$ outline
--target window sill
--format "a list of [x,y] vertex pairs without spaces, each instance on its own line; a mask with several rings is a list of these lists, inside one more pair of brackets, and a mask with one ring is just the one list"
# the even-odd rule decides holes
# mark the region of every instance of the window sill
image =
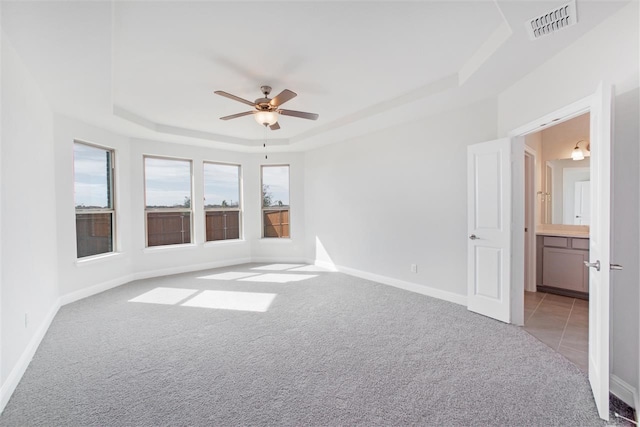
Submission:
[[222,246],[235,245],[239,245],[247,243],[245,240],[241,239],[230,239],[226,240],[208,241],[203,244],[203,247],[207,248],[211,247]]
[[147,247],[143,249],[143,253],[166,252],[184,250],[190,250],[197,249],[198,245],[191,243],[189,244],[183,244],[167,245]]
[[77,267],[82,267],[108,261],[112,259],[121,257],[124,254],[121,252],[109,252],[111,253],[102,254],[76,259],[75,263]]
[[261,243],[272,242],[278,242],[278,244],[284,244],[291,243],[294,241],[290,238],[285,238],[267,237],[263,237],[259,240]]

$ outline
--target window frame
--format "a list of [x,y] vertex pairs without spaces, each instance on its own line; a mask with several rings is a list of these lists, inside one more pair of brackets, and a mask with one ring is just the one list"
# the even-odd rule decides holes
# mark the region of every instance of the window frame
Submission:
[[[74,227],[75,240],[76,252],[75,250],[76,261],[82,261],[114,254],[118,252],[117,215],[117,206],[115,186],[116,184],[115,174],[116,168],[116,151],[114,148],[78,139],[73,139],[73,147],[77,144],[99,149],[109,153],[110,157],[109,179],[108,178],[109,192],[108,196],[111,203],[111,208],[85,209],[80,209],[76,208],[75,191],[76,178],[75,149],[73,159],[74,209],[74,219],[76,223]],[[94,214],[104,214],[108,212],[111,216],[111,250],[106,252],[78,257],[78,252],[77,215]]]
[[[194,177],[193,160],[189,158],[185,158],[150,154],[143,154],[142,165],[143,163],[143,174],[144,210],[145,232],[145,249],[166,248],[173,248],[183,246],[195,245],[194,220],[194,200],[193,196],[194,190]],[[146,158],[174,161],[188,162],[190,167],[190,174],[189,178],[190,188],[190,208],[180,207],[156,208],[147,209],[147,181]],[[190,225],[189,229],[190,237],[190,242],[186,243],[181,243],[149,246],[148,213],[174,213],[176,212],[188,212],[190,216]]]
[[[260,206],[261,220],[261,239],[275,239],[279,240],[284,239],[291,239],[292,234],[291,221],[291,164],[264,164],[260,166],[260,189],[259,194],[260,198],[259,202]],[[263,191],[264,185],[264,168],[268,168],[271,167],[288,167],[288,180],[287,184],[288,188],[289,202],[287,209],[289,218],[288,225],[289,231],[288,236],[275,237],[269,236],[265,236],[265,211],[283,211],[286,209],[278,209],[278,207],[266,207],[263,205],[264,197]]]
[[[205,160],[202,167],[203,195],[204,229],[204,236],[205,244],[214,244],[224,242],[235,242],[244,240],[243,213],[243,194],[242,185],[243,181],[242,170],[242,165],[240,164],[215,161],[209,161]],[[238,168],[238,207],[234,207],[206,208],[206,179],[205,168],[206,164],[229,166],[234,166]],[[239,223],[238,238],[213,240],[207,240],[207,212],[238,212],[238,221]]]

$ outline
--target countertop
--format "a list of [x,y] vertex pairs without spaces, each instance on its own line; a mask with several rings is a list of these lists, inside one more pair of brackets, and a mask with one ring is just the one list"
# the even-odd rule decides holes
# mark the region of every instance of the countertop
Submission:
[[568,237],[585,238],[589,238],[589,226],[575,226],[553,225],[539,225],[536,229],[535,235],[549,236]]

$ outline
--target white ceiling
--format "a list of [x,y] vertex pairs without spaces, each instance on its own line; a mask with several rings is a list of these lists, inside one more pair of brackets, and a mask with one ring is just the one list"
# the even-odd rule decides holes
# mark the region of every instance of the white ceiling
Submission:
[[318,122],[281,116],[279,131],[268,131],[269,145],[280,145],[282,150],[299,150],[336,141],[493,96],[560,51],[628,2],[577,0],[579,24],[533,42],[529,40],[523,22],[567,2],[563,1],[378,1],[196,2],[180,1],[2,2],[2,31],[39,82],[54,111],[130,136],[243,150],[262,144],[265,131],[249,116],[222,122],[219,117],[248,110],[252,107],[213,94],[220,89],[250,100],[261,97],[260,85],[273,86],[272,96],[287,88],[299,94],[282,108],[319,113]]

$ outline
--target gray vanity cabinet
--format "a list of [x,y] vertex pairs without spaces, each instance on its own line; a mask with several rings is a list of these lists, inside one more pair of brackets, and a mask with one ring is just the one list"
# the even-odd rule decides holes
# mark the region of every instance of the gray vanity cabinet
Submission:
[[585,268],[584,261],[589,261],[589,239],[585,238],[538,235],[538,254],[543,256],[538,258],[539,266],[542,273],[537,285],[542,286],[543,290],[571,295],[588,294],[589,270]]

